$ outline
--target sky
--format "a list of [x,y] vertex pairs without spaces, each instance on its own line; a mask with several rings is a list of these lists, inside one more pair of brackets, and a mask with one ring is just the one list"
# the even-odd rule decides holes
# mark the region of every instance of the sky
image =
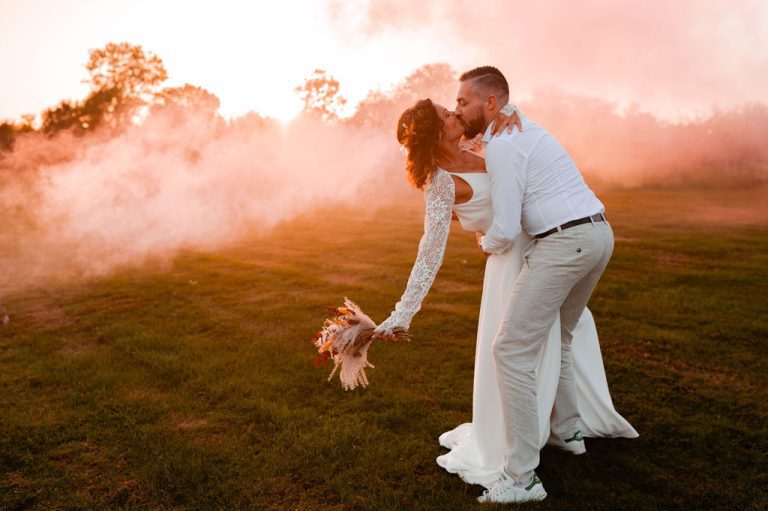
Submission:
[[524,100],[536,91],[554,89],[572,94],[609,99],[620,109],[637,109],[674,121],[706,116],[716,108],[730,109],[749,102],[768,102],[768,2],[751,0],[604,1],[528,0],[359,0],[285,0],[280,2],[99,0],[0,0],[0,77],[0,119],[12,119],[56,105],[62,99],[82,99],[88,92],[82,82],[89,49],[102,47],[108,42],[130,42],[158,55],[167,67],[170,87],[188,83],[204,87],[221,98],[221,113],[227,118],[253,111],[287,121],[298,113],[302,104],[293,89],[319,67],[339,79],[342,93],[348,100],[349,112],[372,89],[386,90],[417,68],[427,63],[447,62],[459,71],[483,64],[498,65],[510,80],[513,100]]

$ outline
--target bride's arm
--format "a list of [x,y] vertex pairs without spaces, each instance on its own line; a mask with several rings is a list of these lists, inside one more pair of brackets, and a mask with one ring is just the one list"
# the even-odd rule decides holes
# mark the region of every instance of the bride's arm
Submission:
[[426,191],[426,205],[424,233],[419,244],[418,253],[407,284],[406,289],[391,315],[375,329],[376,333],[390,332],[395,328],[408,328],[413,317],[420,309],[423,300],[430,288],[442,263],[449,234],[453,207],[455,200],[455,193],[453,180],[447,172],[439,169]]

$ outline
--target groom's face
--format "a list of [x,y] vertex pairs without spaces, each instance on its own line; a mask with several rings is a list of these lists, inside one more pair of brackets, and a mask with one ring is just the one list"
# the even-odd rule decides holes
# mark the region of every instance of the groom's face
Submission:
[[457,105],[455,111],[457,119],[465,126],[465,137],[472,138],[484,130],[486,122],[485,118],[484,105],[485,99],[478,92],[473,80],[460,81],[457,93]]

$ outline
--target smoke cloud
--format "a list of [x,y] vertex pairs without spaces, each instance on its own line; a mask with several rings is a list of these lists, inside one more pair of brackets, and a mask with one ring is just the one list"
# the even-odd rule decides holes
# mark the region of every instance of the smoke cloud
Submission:
[[[0,296],[33,285],[99,276],[148,261],[167,261],[182,249],[212,250],[320,207],[340,203],[374,206],[401,199],[408,188],[393,128],[403,109],[422,97],[432,97],[449,107],[456,82],[456,70],[445,64],[425,65],[390,90],[372,92],[358,105],[354,116],[331,125],[307,115],[286,127],[253,113],[227,122],[208,110],[196,110],[190,107],[155,109],[141,125],[133,126],[116,136],[104,131],[78,137],[65,130],[50,138],[38,132],[20,133],[10,152],[0,151],[0,213],[5,222],[0,237]],[[613,100],[566,93],[557,89],[539,89],[520,104],[524,113],[543,125],[563,142],[592,186],[687,186],[692,184],[754,186],[768,181],[768,107],[761,103],[746,104],[692,120],[672,122],[634,108],[621,110]]]
[[470,0],[412,2],[405,0],[371,0],[362,4],[332,0],[329,10],[336,29],[361,38],[408,38],[432,41],[435,55],[451,55],[449,62],[460,70],[487,64],[498,66],[510,80],[513,98],[519,101],[528,98],[537,90],[559,90],[571,95],[602,98],[614,102],[621,110],[636,103],[639,109],[665,119],[678,121],[708,115],[717,107],[730,109],[747,102],[768,102],[768,4],[757,0],[722,1],[698,0],[624,2],[549,0],[533,2],[513,2],[506,0],[489,0],[479,4]]
[[[557,89],[540,89],[533,92],[530,98],[519,103],[525,115],[540,123],[562,142],[592,187],[685,186],[753,186],[768,182],[768,144],[768,104],[748,103],[726,110],[716,110],[708,116],[692,120],[672,122],[634,107],[623,110],[614,102],[606,99],[570,94]],[[423,66],[388,93],[374,92],[358,105],[353,121],[388,129],[393,119],[416,98],[432,97],[452,109],[454,105],[457,72],[445,63]]]
[[671,123],[634,109],[619,114],[614,103],[600,99],[570,95],[557,91],[537,91],[532,99],[521,104],[523,112],[544,126],[562,142],[592,185],[616,187],[660,186],[725,186],[734,187],[753,186],[768,182],[768,108],[766,104],[746,104],[732,110],[718,111],[703,119],[676,123]]
[[[403,182],[396,144],[388,133],[370,128],[327,125],[307,117],[286,127],[252,114],[228,123],[192,112],[160,112],[116,137],[74,137],[65,132],[51,139],[35,133],[19,137],[13,152],[0,159],[0,209],[6,224],[0,235],[0,292],[59,279],[104,275],[120,267],[170,257],[183,248],[210,249],[229,243],[245,233],[259,232],[324,204],[365,200],[368,205],[384,200],[371,191],[381,189],[392,173],[397,173],[396,183]],[[388,182],[386,188],[395,191],[403,188]]]

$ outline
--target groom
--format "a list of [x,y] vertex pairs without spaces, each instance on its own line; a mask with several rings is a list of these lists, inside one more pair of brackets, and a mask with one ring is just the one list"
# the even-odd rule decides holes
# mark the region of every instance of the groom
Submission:
[[576,455],[585,452],[581,432],[577,430],[578,412],[571,354],[573,330],[610,258],[614,243],[612,231],[604,216],[604,207],[585,183],[579,171],[560,143],[542,127],[523,116],[523,132],[506,133],[491,138],[489,125],[497,111],[507,104],[509,97],[508,82],[495,67],[486,66],[473,69],[461,75],[457,95],[456,115],[465,126],[467,138],[485,131],[486,163],[492,190],[493,222],[489,230],[477,240],[485,253],[500,254],[508,250],[522,229],[533,239],[524,250],[525,264],[516,280],[494,343],[494,356],[501,395],[507,447],[504,470],[499,480],[479,498],[479,502],[525,502],[545,499],[546,493],[534,470],[539,464],[538,414],[534,372],[539,354],[551,327],[559,315],[562,341],[561,370],[552,419],[552,442]]

